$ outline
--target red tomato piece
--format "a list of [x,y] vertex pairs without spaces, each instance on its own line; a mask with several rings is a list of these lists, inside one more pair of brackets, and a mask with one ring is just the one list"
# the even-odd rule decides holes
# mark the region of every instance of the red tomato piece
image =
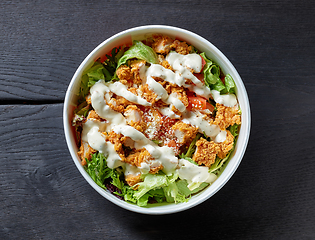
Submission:
[[195,75],[198,79],[199,80],[204,84],[205,83],[204,80],[204,75],[201,71],[201,73],[194,73],[194,77]]
[[198,110],[202,110],[206,109],[207,100],[201,97],[192,97],[188,96],[189,105],[188,105],[187,109],[189,110],[193,109]]
[[215,107],[213,105],[208,102],[206,104],[206,109],[208,109],[212,112],[213,112]]
[[195,92],[187,90],[186,89],[186,93],[187,97],[196,97],[196,96]]

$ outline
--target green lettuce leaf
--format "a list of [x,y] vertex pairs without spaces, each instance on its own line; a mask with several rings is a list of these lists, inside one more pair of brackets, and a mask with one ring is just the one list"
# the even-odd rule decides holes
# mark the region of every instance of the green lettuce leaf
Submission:
[[123,54],[124,52],[123,48],[119,47],[120,48],[113,48],[110,55],[106,54],[106,60],[104,60],[101,64],[100,60],[94,62],[92,66],[83,73],[81,79],[81,83],[79,91],[79,102],[85,101],[84,100],[85,96],[89,93],[90,88],[98,81],[101,79],[105,80],[107,82],[114,80],[118,80],[116,75],[115,73],[118,61]]
[[177,184],[174,182],[173,182],[168,185],[162,188],[165,194],[166,200],[168,202],[176,202],[174,203],[184,202],[188,201],[185,196],[186,195],[181,194],[178,190]]
[[160,189],[154,189],[149,191],[148,194],[150,194],[150,196],[154,198],[158,203],[160,203],[164,202],[165,198],[165,196],[164,192],[162,188],[158,188]]
[[225,77],[225,84],[227,92],[235,94],[235,83],[231,75],[229,74],[228,73]]
[[148,174],[144,176],[143,182],[141,182],[137,184],[138,188],[137,191],[135,191],[134,195],[136,199],[139,199],[145,194],[151,190],[160,188],[166,186],[168,183],[168,179],[166,175],[161,173],[157,173],[159,174]]
[[231,126],[230,125],[228,129],[234,137],[234,140],[238,135],[238,131],[239,125],[237,124],[235,124]]
[[200,191],[206,187],[209,186],[209,183],[204,183],[206,182],[201,183],[201,185],[193,190],[191,190],[187,187],[188,185],[187,181],[185,180],[180,180],[176,182],[179,193],[180,193],[186,197],[186,198],[190,196],[195,193],[199,192]]
[[96,183],[101,187],[105,189],[106,189],[105,185],[104,184],[105,179],[106,179],[112,176],[114,172],[113,171],[113,170],[107,167],[106,159],[103,154],[102,154],[98,152],[94,154],[93,154],[91,159],[89,162],[87,159],[87,164],[85,167],[86,172],[88,173],[95,183]]
[[209,172],[212,173],[216,174],[218,176],[221,174],[224,169],[223,167],[222,169],[223,164],[228,161],[229,158],[231,153],[234,151],[234,146],[229,153],[228,153],[226,157],[222,159],[218,157],[216,159],[214,165],[213,163],[209,169]]
[[221,93],[219,94],[223,94],[226,93],[226,87],[221,80],[222,79],[218,79],[218,80],[215,84],[211,84],[209,85],[211,90],[215,90],[219,92]]
[[157,55],[152,48],[144,44],[140,41],[134,41],[133,45],[129,48],[119,60],[116,69],[123,64],[126,64],[127,61],[134,58],[140,59],[153,64],[157,64],[158,63],[158,59]]
[[220,67],[217,65],[210,59],[206,56],[204,52],[200,54],[204,59],[206,63],[203,69],[204,78],[206,85],[210,86],[216,83],[220,80],[219,75],[220,77]]
[[235,87],[236,89],[235,83],[231,75],[227,74],[224,79],[224,84],[220,78],[221,71],[219,66],[205,55],[204,51],[203,53],[199,54],[205,59],[206,63],[203,69],[205,84],[212,90],[216,90],[223,94],[227,93],[231,93],[235,94]]

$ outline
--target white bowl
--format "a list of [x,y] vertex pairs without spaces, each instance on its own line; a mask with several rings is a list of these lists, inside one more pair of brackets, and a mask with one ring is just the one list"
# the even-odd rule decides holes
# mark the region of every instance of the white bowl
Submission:
[[[243,83],[237,71],[228,59],[215,46],[205,39],[196,34],[186,30],[170,26],[156,25],[151,25],[133,28],[119,33],[111,37],[103,42],[98,46],[85,58],[76,71],[70,83],[65,96],[63,118],[66,141],[71,155],[75,164],[80,172],[89,184],[99,193],[108,200],[121,207],[135,212],[147,214],[169,214],[185,210],[195,206],[203,202],[212,196],[226,184],[236,170],[240,163],[245,152],[249,138],[250,132],[250,108],[247,93]],[[73,113],[77,100],[77,95],[81,79],[82,73],[88,68],[100,57],[110,52],[112,48],[125,44],[130,43],[134,40],[140,40],[154,33],[158,33],[165,34],[184,41],[192,45],[212,59],[220,66],[224,74],[229,73],[233,78],[237,87],[236,93],[242,112],[241,116],[242,122],[235,150],[230,160],[225,169],[215,182],[204,190],[194,196],[186,203],[174,203],[156,204],[145,207],[140,207],[134,204],[129,203],[119,199],[107,191],[98,186],[91,178],[84,169],[80,162],[80,158],[77,154],[78,150],[75,139],[75,134],[71,124]]]

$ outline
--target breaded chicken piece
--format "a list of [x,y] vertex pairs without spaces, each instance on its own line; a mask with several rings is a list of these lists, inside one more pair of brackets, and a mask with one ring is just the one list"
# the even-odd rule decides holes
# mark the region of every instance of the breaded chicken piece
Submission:
[[226,130],[227,134],[225,141],[222,142],[218,144],[220,150],[217,155],[218,157],[222,159],[226,157],[226,156],[233,147],[234,143],[234,137],[229,130]]
[[134,60],[136,61],[132,61],[130,65],[131,69],[131,73],[133,76],[133,83],[137,85],[140,85],[142,82],[141,75],[141,71],[142,67],[145,67],[146,61],[144,60]]
[[217,102],[216,106],[217,110],[215,119],[214,124],[218,125],[222,131],[223,130],[224,130],[231,125],[237,124],[241,124],[241,117],[239,114],[239,110],[237,106],[233,107],[227,107],[221,104],[218,104]]
[[79,150],[78,153],[78,154],[81,159],[81,163],[84,167],[87,164],[86,159],[90,160],[93,154],[97,151],[90,147],[90,146],[87,142],[81,141],[81,145]]
[[166,61],[164,56],[162,55],[158,55],[159,64],[163,66],[164,68],[169,69],[173,71],[172,67],[171,66],[168,61]]
[[106,141],[108,141],[114,144],[114,148],[117,153],[120,157],[123,162],[125,158],[124,148],[123,150],[123,145],[125,142],[127,138],[128,137],[123,136],[122,134],[118,134],[113,131],[108,132],[110,133],[103,133],[105,137]]
[[141,98],[142,96],[145,100],[153,105],[156,102],[157,94],[150,89],[148,84],[144,84],[146,85],[140,85],[139,87],[139,91],[141,94]]
[[131,68],[125,65],[121,65],[116,71],[116,73],[119,79],[121,80],[125,80],[129,81],[132,80],[133,76],[132,71],[131,73]]
[[112,109],[118,112],[122,113],[124,110],[128,105],[132,105],[134,103],[132,103],[124,98],[124,97],[119,96],[115,95],[117,96],[112,97],[107,103],[111,109]]
[[[125,176],[125,180],[130,187],[134,187],[133,186],[141,181],[140,176],[141,178],[141,174],[136,175],[130,174],[126,175]],[[133,189],[135,190],[139,187],[137,186],[134,188]]]
[[146,122],[142,119],[143,113],[144,112],[135,105],[129,105],[124,111],[124,115],[126,119],[128,125],[129,125],[141,132],[144,132],[146,128]]
[[198,131],[198,128],[189,124],[187,124],[181,121],[177,121],[172,127],[172,128],[174,131],[174,133],[177,138],[179,142],[179,143],[184,144],[189,143],[195,138]]
[[180,87],[176,85],[171,84],[167,84],[165,87],[165,89],[170,93],[168,94],[173,94],[174,96],[174,93],[176,97],[181,101],[182,101],[186,108],[187,106],[188,108],[189,103],[187,95],[185,89],[182,87]]
[[178,40],[176,40],[171,44],[170,48],[175,49],[175,50],[177,53],[185,55],[190,53],[192,51],[192,47],[187,45],[186,42],[182,42]]
[[87,118],[87,120],[94,120],[99,121],[103,121],[105,120],[101,118],[95,111],[96,110],[92,110],[90,111],[89,112]]
[[145,99],[145,100],[153,105],[155,104],[157,96],[157,94],[150,89],[147,83],[143,85],[142,84],[137,87],[139,88],[132,87],[128,89],[129,91],[138,96]]
[[127,80],[121,79],[123,80],[119,80],[119,82],[126,86],[128,87],[126,88],[128,88],[132,87],[133,83],[131,80]]
[[216,154],[220,151],[220,149],[217,144],[212,141],[210,142],[204,139],[205,138],[200,138],[196,143],[197,148],[193,156],[193,160],[200,165],[204,165],[208,167],[209,167],[214,163],[216,158]]
[[[150,163],[148,162],[155,159],[151,156],[151,155],[147,150],[143,148],[144,149],[137,150],[133,153],[126,157],[125,162],[130,163],[128,164],[134,165],[138,167],[141,167],[141,164],[144,163]],[[161,164],[157,166],[151,167],[149,172],[153,174],[157,173],[159,170],[163,169],[163,165]]]
[[171,46],[174,40],[171,38],[167,36],[163,35],[154,35],[153,37],[153,41],[154,41],[152,45],[153,50],[157,53],[164,54],[168,54],[171,49]]

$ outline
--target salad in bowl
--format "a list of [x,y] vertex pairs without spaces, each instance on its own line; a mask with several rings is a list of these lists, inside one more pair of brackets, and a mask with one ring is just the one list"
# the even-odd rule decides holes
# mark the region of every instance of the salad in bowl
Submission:
[[241,127],[243,125],[242,108],[238,99],[238,88],[231,74],[223,71],[219,63],[204,51],[188,41],[167,33],[152,30],[152,32],[123,39],[106,52],[99,53],[76,77],[76,96],[72,100],[72,108],[67,109],[68,119],[74,132],[72,142],[76,144],[74,152],[76,160],[86,177],[97,185],[98,191],[104,193],[116,202],[133,205],[132,209],[159,207],[165,204],[181,205],[187,204],[196,196],[201,195],[215,183],[227,166],[236,148]]

